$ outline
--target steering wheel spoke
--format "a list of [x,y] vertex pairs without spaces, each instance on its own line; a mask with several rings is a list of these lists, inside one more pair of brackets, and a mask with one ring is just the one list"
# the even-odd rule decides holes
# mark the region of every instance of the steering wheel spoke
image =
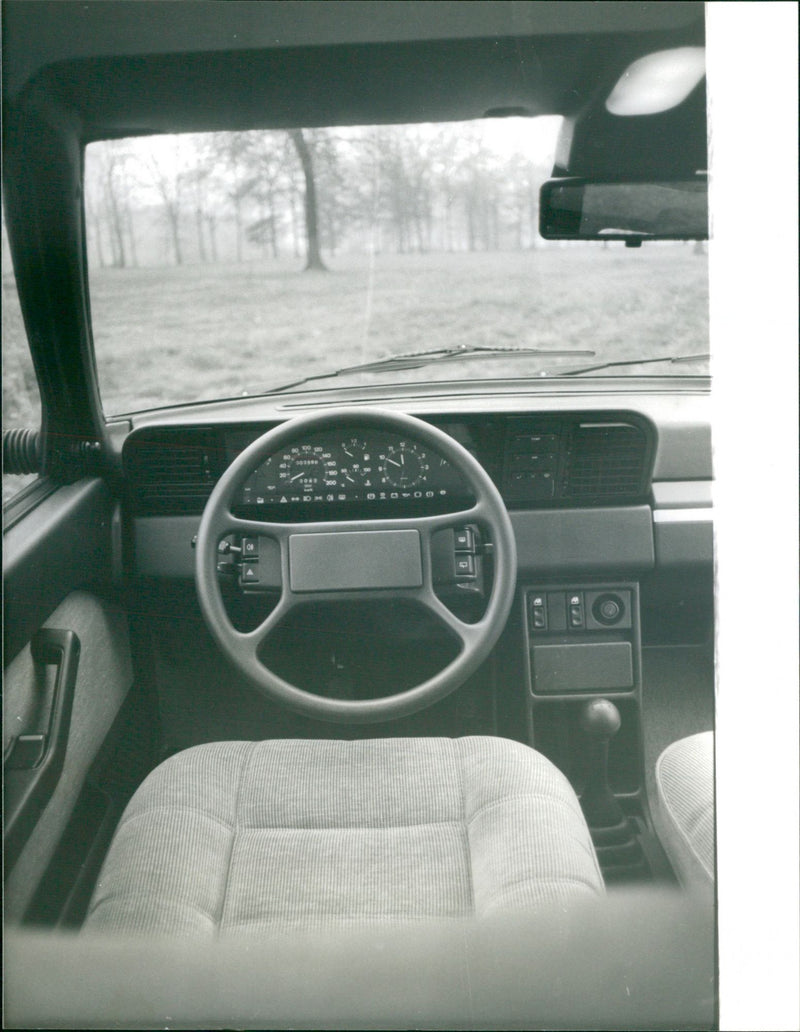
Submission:
[[460,641],[462,649],[468,649],[478,640],[483,630],[480,624],[470,624],[460,619],[436,594],[431,587],[426,585],[417,595],[417,599],[423,606],[427,610],[449,629]]
[[432,515],[419,517],[416,521],[419,525],[419,529],[427,535],[431,535],[437,532],[473,523],[489,524],[490,520],[487,505],[479,498],[473,505],[465,509]]
[[266,536],[280,541],[288,537],[292,530],[292,526],[288,524],[247,519],[236,516],[227,509],[219,518],[217,529],[218,536],[223,537],[232,534],[242,537],[255,537]]
[[296,605],[295,599],[291,592],[284,591],[275,606],[266,617],[254,629],[244,632],[234,630],[232,636],[238,647],[244,650],[250,660],[257,660],[258,650],[288,614]]

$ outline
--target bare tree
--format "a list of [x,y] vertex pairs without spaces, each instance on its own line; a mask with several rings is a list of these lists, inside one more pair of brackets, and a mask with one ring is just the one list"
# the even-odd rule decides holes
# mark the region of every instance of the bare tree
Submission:
[[243,261],[244,243],[244,203],[255,183],[247,166],[248,133],[243,131],[231,131],[214,134],[213,141],[217,163],[224,179],[224,192],[233,209],[235,236],[235,254],[237,263]]
[[196,167],[185,173],[185,182],[191,194],[191,198],[194,214],[195,231],[197,239],[198,255],[202,262],[206,262],[209,258],[206,246],[206,229],[207,225],[206,206],[206,186],[212,170],[200,163]]
[[108,221],[112,254],[112,264],[116,267],[123,268],[126,264],[126,260],[122,206],[118,193],[118,179],[117,172],[119,165],[117,157],[111,154],[105,166],[103,188],[104,205]]
[[184,137],[175,142],[175,155],[155,147],[149,158],[137,159],[140,149],[120,141],[101,145],[87,165],[87,221],[93,260],[102,264],[127,265],[140,260],[151,261],[159,220],[166,229],[167,261],[220,260],[247,258],[247,242],[278,259],[283,251],[305,256],[307,268],[324,268],[323,258],[341,247],[379,252],[387,247],[403,252],[536,247],[538,240],[538,189],[548,170],[538,167],[520,147],[507,156],[494,151],[481,134],[461,125],[428,128],[387,126],[359,129],[232,132]]
[[185,173],[180,169],[176,147],[176,161],[172,168],[168,168],[165,163],[160,162],[153,153],[149,156],[148,167],[152,185],[155,189],[162,203],[173,252],[174,263],[179,266],[183,264],[183,254],[181,244],[181,206],[185,183]]
[[131,258],[136,265],[136,251],[130,195],[132,186],[129,170],[131,158],[124,141],[105,141],[97,144],[93,151],[91,184],[87,191],[95,199],[87,207],[87,214],[94,231],[101,265],[106,265],[102,242],[103,229],[105,228],[111,253],[111,265],[120,268],[125,267]]
[[305,184],[305,194],[304,201],[307,251],[306,260],[306,270],[325,271],[326,267],[322,259],[320,251],[317,194],[312,155],[302,129],[289,130],[290,137],[295,147],[302,168]]
[[91,238],[94,242],[97,253],[97,258],[101,268],[105,268],[107,263],[103,246],[102,235],[102,220],[95,202],[95,193],[93,189],[87,188],[84,192],[85,206],[87,221],[91,234]]
[[315,178],[317,186],[318,209],[321,245],[331,253],[335,254],[348,230],[355,221],[354,215],[357,202],[351,187],[363,175],[362,170],[349,167],[346,138],[334,131],[323,129],[306,130],[307,141],[313,157]]
[[422,249],[420,226],[421,193],[424,193],[424,171],[417,151],[419,140],[410,138],[405,128],[387,127],[378,134],[381,195],[394,236],[396,249],[401,253]]
[[219,260],[217,241],[217,215],[213,212],[205,214],[205,223],[210,247],[211,261],[215,263]]
[[289,188],[287,173],[290,159],[286,152],[289,143],[283,133],[265,131],[248,134],[248,146],[244,155],[253,180],[250,193],[258,208],[258,220],[249,226],[247,235],[250,240],[258,243],[276,259],[280,254],[280,229],[283,219],[282,202]]

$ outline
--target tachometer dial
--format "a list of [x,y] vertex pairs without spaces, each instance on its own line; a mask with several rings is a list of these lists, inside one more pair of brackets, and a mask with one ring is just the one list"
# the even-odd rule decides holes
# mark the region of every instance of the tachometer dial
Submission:
[[380,463],[379,468],[383,482],[398,488],[412,488],[425,482],[430,467],[426,453],[416,445],[412,443],[402,441],[396,446],[389,447],[384,454],[379,455]]

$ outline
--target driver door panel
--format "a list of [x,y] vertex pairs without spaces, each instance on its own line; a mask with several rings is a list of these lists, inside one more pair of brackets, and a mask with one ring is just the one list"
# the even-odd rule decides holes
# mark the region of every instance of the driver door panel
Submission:
[[86,480],[57,490],[4,533],[4,569],[6,588],[4,611],[4,790],[6,843],[5,888],[6,920],[21,920],[49,867],[86,783],[87,776],[132,685],[133,677],[126,615],[108,589],[111,582],[111,497],[102,481]]

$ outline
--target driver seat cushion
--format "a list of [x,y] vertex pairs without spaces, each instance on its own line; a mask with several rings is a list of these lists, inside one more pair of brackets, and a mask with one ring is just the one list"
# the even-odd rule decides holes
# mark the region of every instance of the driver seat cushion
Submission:
[[498,910],[522,910],[604,893],[603,880],[580,805],[568,781],[552,763],[525,745],[492,736],[455,739],[381,739],[362,741],[304,741],[222,742],[193,747],[163,762],[142,784],[124,813],[100,875],[84,927],[92,930],[232,936],[282,928],[311,928],[336,922],[363,923],[487,915]]

